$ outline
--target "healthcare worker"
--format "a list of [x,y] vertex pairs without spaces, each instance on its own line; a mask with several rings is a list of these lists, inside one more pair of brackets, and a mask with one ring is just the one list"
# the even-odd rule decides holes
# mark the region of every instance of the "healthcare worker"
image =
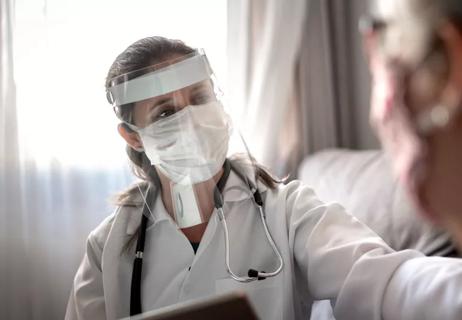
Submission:
[[[237,131],[219,98],[219,91],[203,50],[194,50],[181,42],[158,37],[151,37],[137,41],[118,56],[109,71],[106,84],[108,98],[120,120],[119,132],[127,143],[127,152],[139,177],[143,180],[121,196],[119,207],[88,236],[86,253],[75,277],[66,313],[66,319],[117,319],[181,302],[236,290],[245,290],[260,319],[309,319],[313,300],[330,299],[336,319],[459,319],[462,312],[462,261],[448,258],[430,258],[411,250],[395,252],[375,234],[336,204],[327,205],[318,200],[312,190],[299,182],[281,183],[255,162],[245,148],[233,142],[232,136]],[[242,151],[244,155],[231,157],[229,150]]]
[[421,213],[427,218],[446,227],[462,250],[462,37],[462,0],[378,0],[373,8],[373,18],[365,26],[365,37],[373,82],[371,113],[371,120],[385,149],[393,161],[395,171]]

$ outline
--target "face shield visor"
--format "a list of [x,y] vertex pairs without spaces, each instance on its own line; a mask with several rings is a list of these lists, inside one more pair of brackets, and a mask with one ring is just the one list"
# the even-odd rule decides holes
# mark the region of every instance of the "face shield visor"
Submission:
[[[111,82],[107,92],[108,101],[113,105],[116,115],[130,129],[138,134],[143,147],[134,150],[144,152],[161,177],[161,181],[169,183],[175,219],[180,228],[186,228],[209,221],[210,214],[203,204],[213,201],[213,191],[223,172],[223,166],[229,151],[230,141],[242,141],[233,135],[232,122],[221,101],[218,86],[206,56],[202,49],[187,55],[173,55],[168,59],[160,63],[116,77]],[[233,142],[233,151],[245,153],[244,143]]]

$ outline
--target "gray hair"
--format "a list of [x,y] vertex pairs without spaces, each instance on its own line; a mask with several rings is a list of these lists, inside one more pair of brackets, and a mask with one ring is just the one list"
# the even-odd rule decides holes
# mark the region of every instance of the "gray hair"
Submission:
[[438,36],[438,30],[442,23],[447,21],[453,24],[462,31],[462,0],[456,0],[375,0],[371,9],[372,13],[384,22],[384,27],[381,33],[381,47],[385,56],[397,62],[401,66],[411,70],[417,68],[425,71],[434,85],[445,80],[449,73],[449,65],[447,53],[442,39]]

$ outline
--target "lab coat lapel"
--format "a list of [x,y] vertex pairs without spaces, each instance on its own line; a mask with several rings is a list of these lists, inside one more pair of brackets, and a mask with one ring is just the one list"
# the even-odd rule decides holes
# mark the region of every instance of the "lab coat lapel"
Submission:
[[102,273],[107,315],[107,319],[116,319],[128,316],[126,313],[130,305],[129,299],[133,264],[131,250],[124,250],[126,244],[137,228],[132,227],[141,220],[141,209],[137,207],[122,207],[120,212],[117,214],[103,251],[102,262]]
[[213,241],[217,228],[217,209],[214,209],[214,211],[212,214],[208,223],[205,231],[201,240],[194,262],[198,260],[204,252],[209,246]]
[[[228,213],[228,203],[238,201],[249,198],[250,193],[245,188],[245,186],[237,175],[232,171],[231,171],[223,191],[224,204],[223,209],[226,216]],[[195,261],[197,261],[205,251],[210,246],[212,242],[218,240],[215,238],[219,235],[216,235],[218,229],[222,227],[218,217],[218,210],[215,208],[211,216],[204,234],[202,238],[201,243],[197,252]],[[216,248],[216,244],[214,244],[213,248]]]

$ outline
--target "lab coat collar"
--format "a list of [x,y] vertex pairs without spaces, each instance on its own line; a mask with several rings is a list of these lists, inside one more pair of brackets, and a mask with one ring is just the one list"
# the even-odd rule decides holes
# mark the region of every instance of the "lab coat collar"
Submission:
[[[249,199],[253,199],[253,195],[248,185],[232,170],[231,171],[222,193],[225,203],[230,203],[244,201]],[[136,215],[134,212],[130,213],[133,217],[127,227],[127,234],[130,235],[134,234],[139,225],[141,217],[143,204],[143,199],[136,186],[129,203],[132,203],[131,210],[136,211]],[[159,193],[158,192],[153,211],[151,209],[152,216],[149,217],[149,222],[148,227],[152,227],[154,225],[163,221],[169,221],[175,224],[174,220],[171,217],[166,210]],[[237,168],[243,175],[251,177],[252,171],[249,166],[243,165],[239,165]],[[258,181],[258,189],[261,194],[265,193],[268,187],[260,181]],[[144,182],[139,184],[139,188],[145,195],[148,184]]]

